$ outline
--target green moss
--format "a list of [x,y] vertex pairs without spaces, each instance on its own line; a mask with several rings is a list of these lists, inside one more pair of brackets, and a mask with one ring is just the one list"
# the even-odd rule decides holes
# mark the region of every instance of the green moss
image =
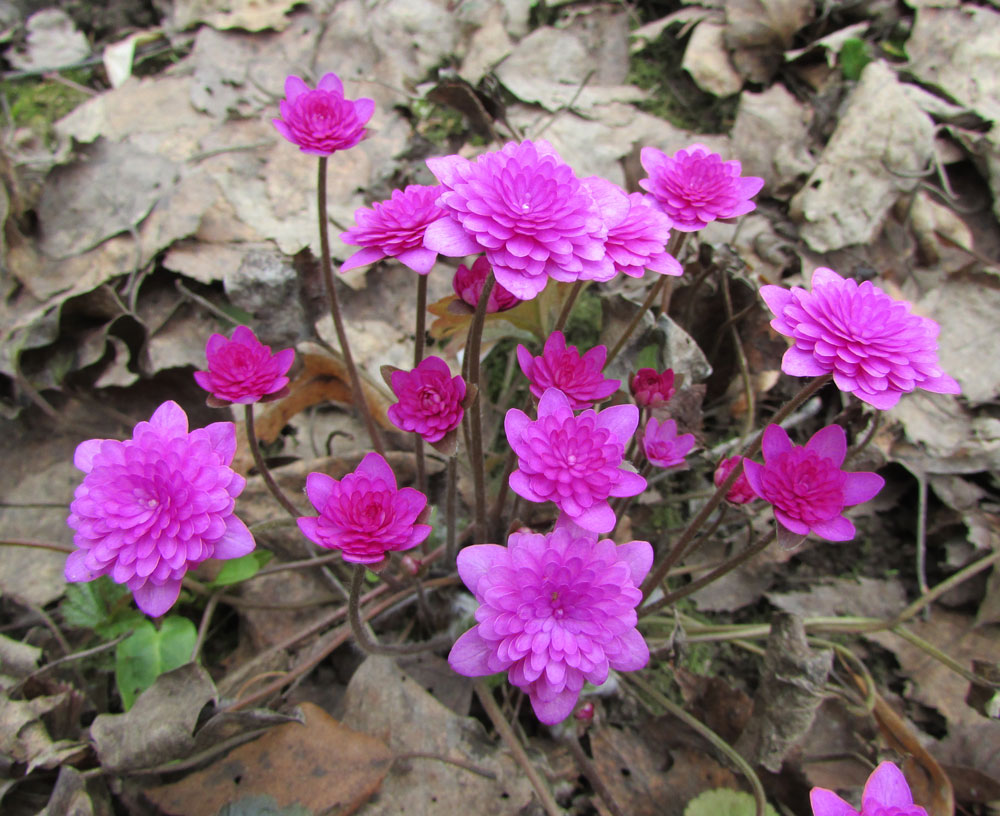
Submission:
[[[88,98],[88,94],[60,82],[36,77],[23,77],[0,82],[0,92],[6,97],[15,126],[31,128],[46,145],[51,144],[54,135],[53,123],[67,114]],[[89,72],[81,69],[63,72],[66,78],[83,85],[89,80]]]
[[466,133],[466,127],[462,114],[452,108],[436,104],[427,100],[417,99],[411,105],[411,109],[415,118],[415,128],[422,137],[433,144],[445,148],[449,148],[453,140],[464,137]]
[[575,345],[583,352],[597,345],[602,327],[602,302],[599,294],[591,287],[581,292],[566,326],[565,333],[568,343]]

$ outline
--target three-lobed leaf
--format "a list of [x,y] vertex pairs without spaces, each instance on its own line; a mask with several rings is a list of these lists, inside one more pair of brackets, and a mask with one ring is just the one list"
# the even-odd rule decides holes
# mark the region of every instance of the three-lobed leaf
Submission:
[[137,625],[133,634],[118,644],[116,651],[115,679],[124,709],[128,712],[139,694],[151,686],[160,675],[190,662],[197,635],[195,626],[189,619],[179,616],[170,616],[163,619],[158,630],[148,619]]

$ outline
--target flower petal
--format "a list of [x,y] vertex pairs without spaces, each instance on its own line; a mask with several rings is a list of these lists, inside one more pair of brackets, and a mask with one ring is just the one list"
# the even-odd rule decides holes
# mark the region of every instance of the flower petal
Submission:
[[148,580],[140,587],[132,591],[137,605],[142,611],[151,617],[159,617],[165,614],[176,602],[179,596],[181,585],[181,580],[169,580],[160,586],[155,584],[150,580]]
[[460,636],[453,646],[448,656],[448,662],[452,669],[459,674],[469,677],[475,677],[489,675],[495,672],[488,666],[488,659],[495,651],[495,646],[482,638],[479,633],[479,627],[475,626]]
[[859,816],[858,812],[845,801],[831,790],[815,787],[810,792],[810,800],[813,816]]
[[491,544],[468,546],[459,551],[457,558],[457,567],[460,578],[469,590],[475,593],[480,579],[498,566],[509,563],[509,555],[506,548]]
[[816,432],[806,444],[805,448],[831,460],[839,468],[843,463],[846,454],[847,446],[846,433],[840,425],[829,425]]
[[901,770],[890,761],[882,761],[868,778],[862,796],[862,811],[875,810],[881,808],[898,807],[902,808],[914,804],[910,788]]
[[786,431],[779,425],[775,424],[769,424],[765,430],[762,438],[761,447],[765,462],[772,460],[785,453],[792,450],[793,446]]
[[876,496],[885,484],[885,480],[876,473],[868,472],[847,472],[844,488],[844,506],[853,506],[868,501]]

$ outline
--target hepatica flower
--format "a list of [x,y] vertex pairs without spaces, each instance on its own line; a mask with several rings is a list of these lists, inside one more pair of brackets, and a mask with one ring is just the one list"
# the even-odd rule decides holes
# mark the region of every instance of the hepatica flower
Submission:
[[464,676],[483,676],[506,670],[511,683],[527,692],[534,712],[542,723],[556,724],[571,714],[585,681],[598,685],[605,683],[610,669],[633,672],[648,664],[649,650],[636,628],[636,610],[643,595],[638,588],[652,565],[653,553],[649,542],[635,541],[616,546],[613,542],[559,527],[548,535],[516,533],[509,537],[507,548],[489,544],[465,547],[458,555],[458,574],[481,605],[476,612],[477,625],[457,639],[448,658],[453,669]]
[[573,410],[585,409],[609,396],[619,388],[621,381],[605,378],[602,372],[608,349],[603,345],[596,346],[581,356],[576,346],[566,346],[565,337],[561,331],[553,331],[547,339],[541,356],[535,358],[523,344],[517,346],[517,357],[521,370],[529,380],[531,393],[538,399],[550,386],[559,389],[568,399]]
[[424,235],[428,225],[442,216],[443,212],[435,203],[442,189],[437,186],[408,185],[404,190],[394,190],[389,200],[375,203],[371,209],[361,207],[355,211],[356,226],[341,234],[340,238],[344,243],[362,247],[341,266],[341,272],[372,263],[388,256],[395,257],[402,263],[420,274],[428,274],[437,259],[437,253],[423,247]]
[[369,132],[365,126],[374,112],[375,101],[367,98],[349,100],[344,97],[342,82],[336,74],[328,73],[321,78],[316,89],[310,89],[302,79],[296,76],[289,76],[285,82],[286,98],[280,102],[280,118],[271,121],[284,138],[298,146],[302,152],[326,157],[337,151],[351,148],[367,137]]
[[912,314],[909,303],[895,300],[870,282],[859,283],[842,277],[834,270],[820,267],[813,272],[811,292],[797,286],[789,290],[772,284],[761,287],[760,294],[775,315],[770,326],[795,341],[782,358],[782,371],[793,376],[811,377],[832,373],[837,387],[882,410],[892,408],[903,394],[920,387],[933,393],[960,394],[960,385],[940,369],[937,354],[938,324],[928,318]]
[[683,467],[686,456],[694,446],[695,440],[693,434],[677,435],[677,426],[675,420],[658,421],[655,417],[651,417],[647,424],[643,439],[643,449],[649,462],[658,467],[666,469]]
[[198,385],[210,393],[210,403],[217,407],[230,403],[247,404],[276,399],[285,394],[289,379],[286,375],[294,360],[294,350],[288,348],[272,355],[270,347],[261,343],[250,328],[239,326],[234,330],[231,340],[220,334],[213,334],[206,343],[207,371],[195,371],[194,377]]
[[532,299],[543,289],[550,277],[560,281],[607,280],[614,276],[614,267],[604,248],[607,235],[606,215],[586,183],[580,180],[547,141],[507,143],[501,150],[483,154],[473,162],[456,155],[429,159],[426,163],[445,189],[439,201],[447,215],[428,226],[424,246],[446,256],[457,257],[485,253],[498,282],[519,299]]
[[429,443],[438,443],[461,423],[467,390],[465,381],[459,376],[452,376],[447,363],[438,356],[426,357],[413,371],[391,370],[390,386],[398,401],[388,408],[388,417],[393,424],[403,430],[417,433]]
[[512,490],[529,501],[538,502],[551,501],[576,524],[589,531],[603,534],[614,529],[616,518],[607,500],[611,497],[634,496],[646,488],[646,480],[634,472],[622,467],[625,447],[638,425],[638,409],[632,405],[611,406],[600,412],[588,410],[575,417],[569,399],[557,388],[548,388],[538,403],[537,421],[531,421],[523,411],[512,409],[505,416],[506,437],[518,458],[518,469],[511,474],[509,483]]
[[368,453],[353,472],[339,480],[315,471],[306,477],[306,494],[320,515],[298,518],[298,526],[306,537],[325,549],[341,550],[344,561],[376,566],[385,560],[387,552],[408,550],[420,544],[430,534],[431,526],[419,522],[427,503],[426,497],[414,488],[398,489],[394,474],[384,458],[376,453]]
[[868,501],[878,493],[884,484],[883,478],[872,472],[846,472],[841,469],[846,453],[846,434],[841,426],[833,425],[818,430],[804,446],[793,446],[785,430],[773,424],[766,428],[762,440],[763,466],[748,459],[744,461],[744,472],[750,487],[756,495],[773,505],[775,517],[779,525],[779,542],[786,546],[796,546],[809,532],[832,541],[847,541],[855,536],[854,524],[842,515],[844,508]]
[[[735,504],[748,504],[758,497],[750,486],[745,473],[741,472],[725,495],[725,500]],[[716,487],[720,487],[744,457],[735,455],[720,461],[713,476],[713,482]]]
[[739,161],[723,161],[720,155],[701,144],[695,144],[670,156],[652,146],[643,148],[640,155],[642,165],[649,175],[648,179],[640,180],[639,185],[649,193],[656,205],[671,219],[673,228],[683,232],[693,232],[701,229],[712,221],[734,218],[752,211],[756,205],[750,199],[762,189],[765,180],[757,177],[741,177],[741,165]]
[[165,614],[178,598],[182,580],[187,570],[209,558],[228,559],[244,556],[254,549],[254,539],[245,525],[234,514],[235,498],[242,492],[246,481],[229,467],[236,450],[235,425],[230,422],[220,422],[189,432],[186,413],[175,402],[164,402],[149,419],[136,425],[131,440],[90,439],[77,446],[73,464],[86,474],[70,506],[69,526],[75,530],[74,543],[79,548],[68,556],[64,572],[67,582],[90,581],[104,574],[130,588],[140,609],[153,618]]
[[[470,268],[463,264],[459,265],[453,279],[453,288],[458,298],[474,310],[478,304],[485,282],[491,270],[490,264],[485,256],[479,256]],[[487,303],[486,313],[494,313],[506,311],[513,308],[522,301],[510,292],[499,283],[495,283],[490,293]]]
[[832,791],[827,789],[816,787],[810,791],[810,800],[813,816],[927,816],[927,811],[922,807],[914,804],[910,789],[902,772],[891,762],[885,761],[880,763],[867,780],[862,796],[862,807],[860,813]]
[[670,218],[649,204],[641,193],[633,193],[628,196],[629,206],[624,218],[610,226],[605,245],[606,250],[614,265],[615,270],[631,277],[641,278],[646,268],[664,275],[679,276],[683,274],[683,268],[678,260],[665,250],[672,222]]
[[644,368],[639,370],[630,382],[630,390],[637,404],[646,408],[658,407],[667,404],[676,392],[674,371],[669,368],[660,373],[651,368]]

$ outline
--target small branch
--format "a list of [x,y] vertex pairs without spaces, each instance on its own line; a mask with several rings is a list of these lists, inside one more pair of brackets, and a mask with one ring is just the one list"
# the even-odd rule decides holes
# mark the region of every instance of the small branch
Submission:
[[51,542],[40,542],[22,539],[5,539],[0,541],[0,547],[8,546],[11,547],[23,547],[48,550],[65,554],[71,554],[78,549],[70,545],[64,545]]
[[427,752],[407,752],[398,754],[393,757],[393,762],[406,761],[417,759],[423,759],[437,761],[455,766],[480,776],[495,781],[498,776],[492,771],[485,769],[465,760],[447,757],[443,755]]
[[595,791],[607,807],[612,816],[625,816],[625,812],[620,806],[587,755],[575,734],[570,734],[563,741],[569,749],[580,771],[587,779]]

